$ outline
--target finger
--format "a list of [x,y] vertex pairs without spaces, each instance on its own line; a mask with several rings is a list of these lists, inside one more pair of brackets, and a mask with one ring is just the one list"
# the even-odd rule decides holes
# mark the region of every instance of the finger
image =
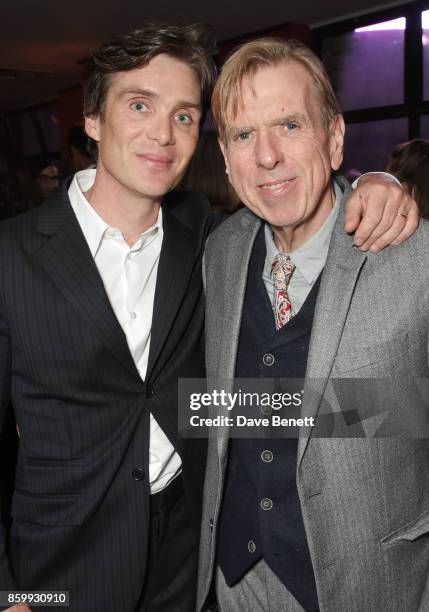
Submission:
[[404,197],[400,200],[399,204],[398,211],[399,212],[407,216],[411,213],[413,214],[413,218],[415,218],[415,215],[419,216],[419,208],[415,200],[409,195],[404,193]]
[[398,239],[406,224],[408,216],[412,213],[409,226],[411,233],[415,230],[415,214],[418,209],[417,205],[413,199],[404,192],[396,191],[396,193],[391,192],[386,202],[381,221],[368,238],[359,248],[363,251],[371,249],[372,252],[378,252],[383,248],[394,243]]
[[[363,252],[369,249],[376,253],[382,248],[393,243],[397,244],[405,239],[415,231],[418,223],[418,207],[415,201],[403,191],[399,189],[389,189],[388,194],[384,195],[382,191],[378,190],[378,199],[374,200],[375,191],[372,187],[371,198],[372,204],[368,204],[368,194],[362,196],[362,192],[354,193],[347,204],[346,213],[346,230],[351,231],[356,227],[354,242]],[[378,206],[373,206],[375,201]]]
[[394,200],[389,200],[386,205],[381,219],[378,225],[373,230],[367,240],[359,248],[369,250],[377,241],[381,240],[385,246],[390,245],[392,241],[396,239],[404,227],[406,222],[406,216],[398,215],[398,203]]
[[379,252],[388,246],[394,244],[403,231],[406,225],[407,220],[403,217],[396,215],[395,219],[393,223],[389,229],[382,234],[379,238],[374,241],[368,246],[365,247],[375,254]]
[[408,214],[404,228],[392,244],[397,245],[406,240],[415,232],[419,224],[420,218],[419,212],[414,209],[414,206]]
[[378,252],[389,245],[397,245],[406,240],[415,232],[418,226],[420,218],[418,210],[414,205],[414,201],[412,199],[411,202],[408,206],[410,210],[408,214],[404,217],[404,213],[397,213],[395,221],[391,229],[373,243],[370,247],[371,252]]
[[382,215],[380,211],[369,208],[367,208],[364,215],[359,224],[355,232],[354,237],[354,244],[360,246],[364,244],[370,237],[381,221]]
[[357,228],[360,222],[363,215],[364,205],[365,207],[364,199],[360,193],[353,192],[349,198],[346,205],[345,218],[345,231],[348,233],[353,233]]

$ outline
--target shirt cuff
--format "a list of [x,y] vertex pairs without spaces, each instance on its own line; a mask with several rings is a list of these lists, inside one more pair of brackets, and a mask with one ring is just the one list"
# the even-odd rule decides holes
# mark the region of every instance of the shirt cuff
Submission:
[[358,182],[363,176],[367,176],[372,174],[376,174],[383,175],[386,177],[393,179],[398,185],[402,190],[402,185],[400,181],[396,177],[389,173],[382,171],[376,171],[372,172],[368,172],[363,174],[352,182],[352,189],[356,189]]

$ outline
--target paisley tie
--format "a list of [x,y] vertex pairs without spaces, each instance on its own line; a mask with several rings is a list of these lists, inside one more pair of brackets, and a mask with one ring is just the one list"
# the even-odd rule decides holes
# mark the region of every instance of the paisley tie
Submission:
[[288,286],[295,268],[295,266],[288,255],[281,254],[277,254],[272,265],[272,272],[274,283],[274,299],[273,306],[276,328],[278,330],[286,324],[293,316],[293,312],[291,302],[288,295]]

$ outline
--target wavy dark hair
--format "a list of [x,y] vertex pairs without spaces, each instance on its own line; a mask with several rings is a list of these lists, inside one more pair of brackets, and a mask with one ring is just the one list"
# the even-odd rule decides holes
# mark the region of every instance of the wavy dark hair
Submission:
[[195,73],[201,86],[201,99],[203,110],[209,105],[211,93],[216,77],[216,67],[213,60],[216,50],[214,31],[212,27],[204,24],[195,24],[183,26],[148,23],[142,27],[124,35],[118,36],[111,41],[105,43],[85,61],[86,75],[83,83],[84,99],[84,116],[104,116],[107,94],[112,75],[118,72],[128,71],[145,66],[156,56],[162,54],[168,55],[187,64]]

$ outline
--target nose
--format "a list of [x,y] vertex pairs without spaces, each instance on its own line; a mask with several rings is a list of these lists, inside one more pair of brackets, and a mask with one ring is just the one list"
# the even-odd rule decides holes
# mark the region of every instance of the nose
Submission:
[[148,137],[152,140],[157,141],[160,146],[165,146],[174,143],[174,136],[173,127],[169,115],[165,114],[157,113],[152,119],[150,124],[148,128]]
[[257,165],[266,169],[270,170],[274,169],[277,165],[283,161],[283,154],[278,142],[274,135],[273,135],[268,132],[261,132],[257,136],[255,146],[255,160]]

